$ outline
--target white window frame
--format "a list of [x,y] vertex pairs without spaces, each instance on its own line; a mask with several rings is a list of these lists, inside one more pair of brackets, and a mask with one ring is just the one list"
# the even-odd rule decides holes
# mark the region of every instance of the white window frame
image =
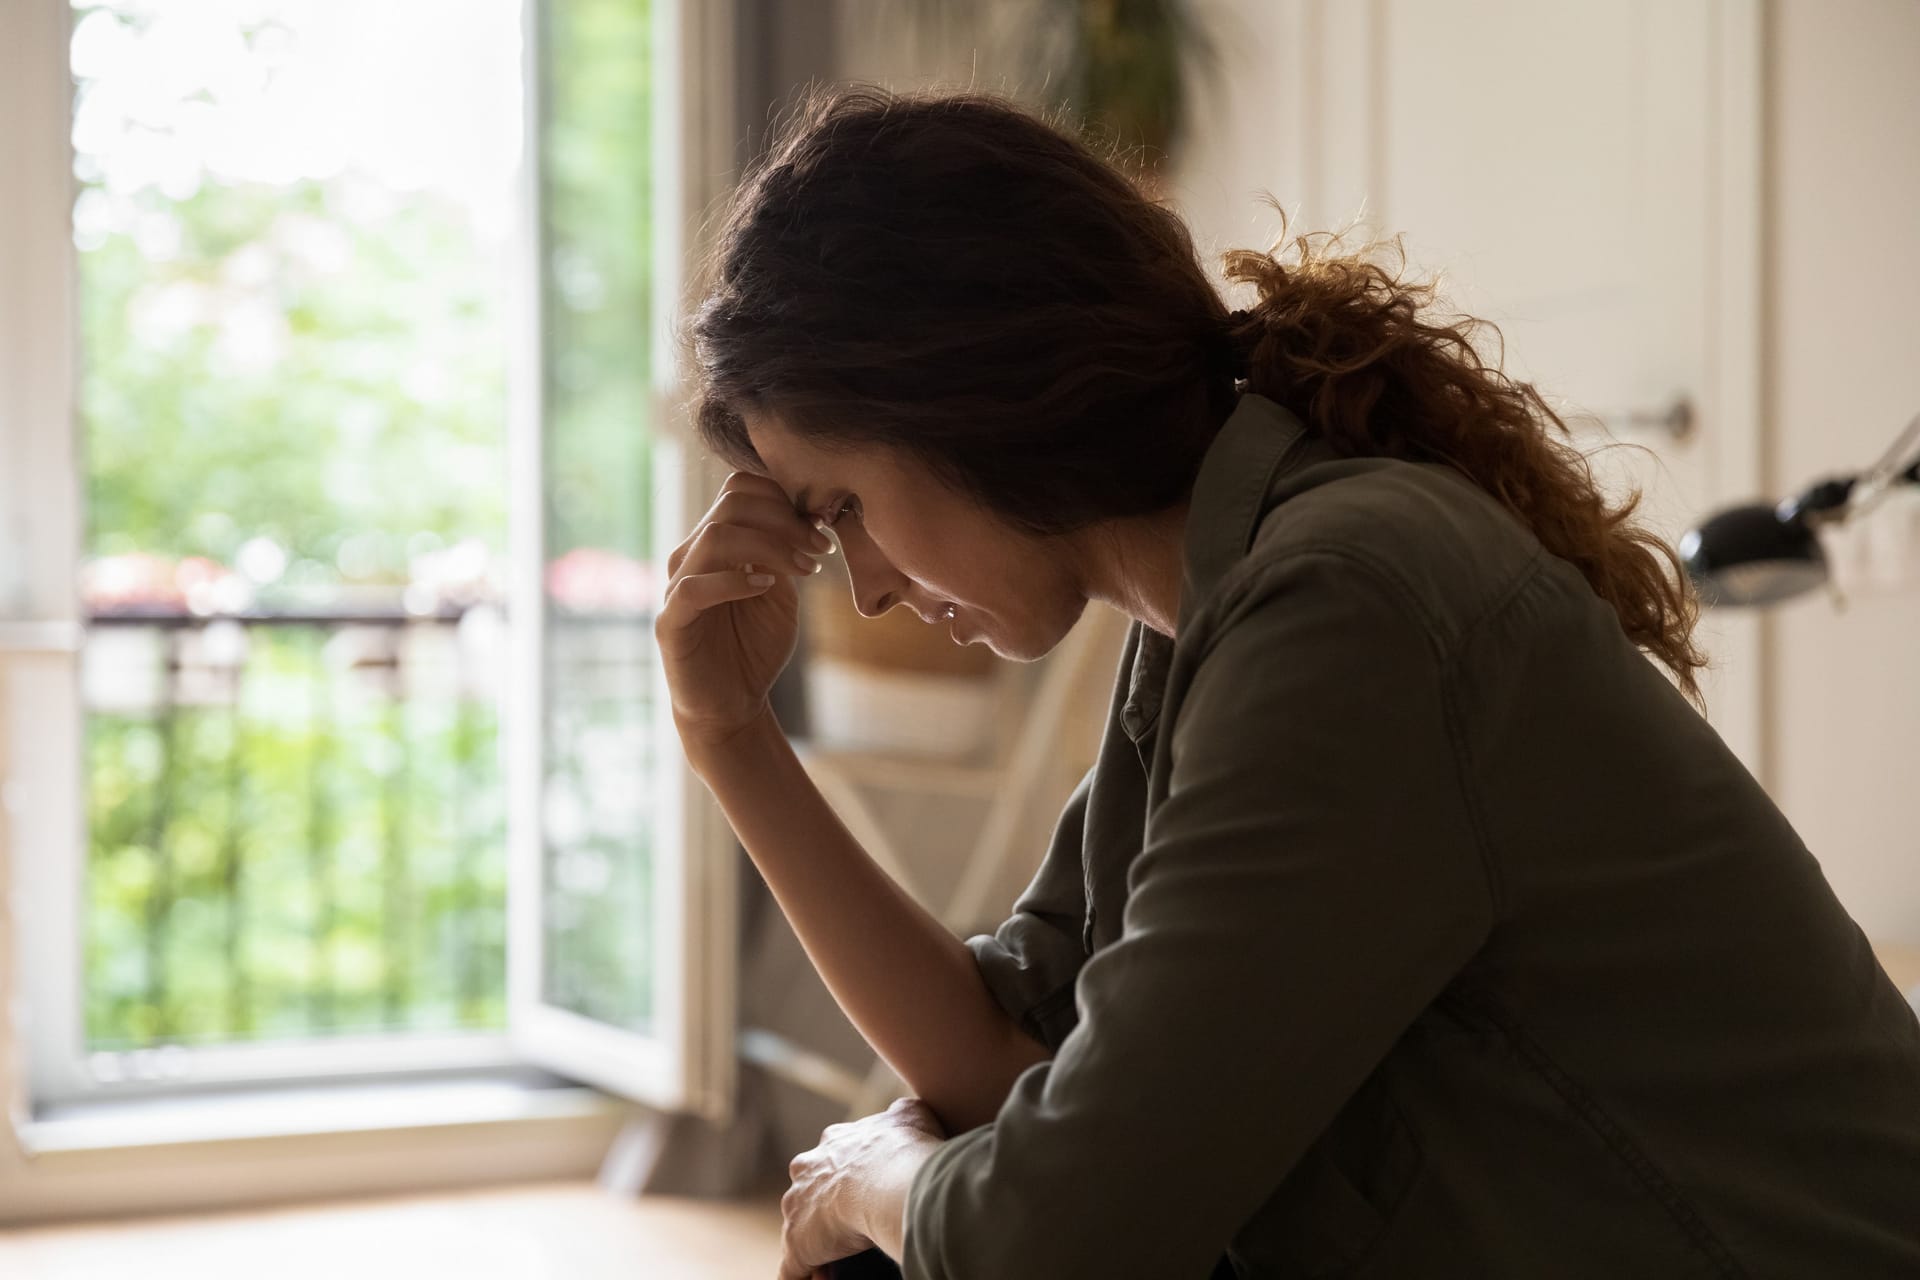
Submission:
[[[84,628],[76,578],[82,524],[74,390],[78,356],[72,233],[71,81],[67,58],[72,18],[69,0],[9,0],[0,12],[0,216],[0,439],[0,1108],[0,1190],[8,1187],[7,1136],[27,1150],[34,1106],[98,1091],[79,1071],[78,1044],[81,873],[85,862],[79,658]],[[518,817],[510,834],[509,1033],[344,1039],[312,1046],[263,1045],[184,1051],[229,1077],[268,1082],[443,1069],[460,1072],[534,1061],[655,1106],[725,1120],[733,1093],[735,894],[737,851],[722,814],[684,763],[669,721],[657,755],[664,807],[675,816],[658,847],[683,850],[661,878],[660,945],[676,980],[657,1006],[663,1037],[654,1046],[527,1000],[539,953],[537,900],[524,897],[529,877],[537,887],[539,842]],[[660,455],[656,547],[671,547],[719,480],[688,436],[671,331],[709,210],[730,186],[738,160],[732,140],[736,76],[731,6],[653,0],[657,66],[655,128],[659,280],[654,329]],[[539,453],[538,346],[516,351],[512,452],[516,463]],[[508,724],[538,723],[538,687],[520,678],[509,687]],[[103,1204],[180,1203],[178,1190],[124,1190]],[[181,1087],[177,1079],[115,1085],[115,1095]],[[299,1177],[260,1184],[276,1195],[298,1193]],[[514,660],[520,672],[537,671],[538,650]],[[529,775],[522,759],[508,786],[525,788]],[[526,516],[526,484],[519,483],[515,519]],[[523,304],[522,319],[538,339],[538,321]],[[528,254],[520,284],[537,284]],[[530,32],[539,0],[527,0]],[[244,1179],[227,1192],[245,1199]]]
[[[668,692],[656,664],[652,706],[662,709],[653,726],[654,807],[663,816],[655,848],[682,851],[656,861],[653,929],[658,960],[652,1005],[658,1036],[642,1037],[543,1002],[543,838],[539,818],[544,780],[542,706],[543,611],[518,606],[511,615],[516,677],[509,694],[509,1027],[514,1046],[526,1059],[652,1106],[723,1122],[730,1117],[734,1083],[737,863],[733,833],[704,785],[687,767],[670,717]],[[707,506],[722,477],[690,437],[674,334],[692,267],[705,243],[706,215],[730,189],[734,167],[735,36],[732,5],[654,0],[655,96],[651,142],[658,202],[652,259],[659,265],[651,316],[654,426],[652,540],[662,581],[666,554]],[[523,325],[512,348],[520,362],[513,409],[510,518],[515,540],[513,597],[517,601],[542,600],[543,524],[542,336],[535,304],[515,308]],[[539,173],[529,164],[521,188],[523,224],[539,227]],[[538,261],[527,259],[515,276],[522,294],[540,289]],[[540,94],[528,94],[525,135],[538,138]],[[535,9],[529,3],[528,66],[537,59]],[[535,237],[527,236],[521,247],[537,254]]]
[[80,537],[79,474],[72,429],[77,328],[71,225],[70,82],[67,57],[70,6],[38,0],[0,9],[0,48],[14,51],[0,82],[8,125],[0,128],[4,159],[0,206],[0,271],[0,433],[0,610],[0,670],[8,858],[6,863],[13,988],[24,988],[13,1024],[20,1038],[12,1060],[37,1086],[50,1065],[45,1045],[66,1031],[47,1001],[73,998],[40,957],[76,954],[77,858],[52,857],[49,849],[81,849],[78,660],[82,625],[73,559]]

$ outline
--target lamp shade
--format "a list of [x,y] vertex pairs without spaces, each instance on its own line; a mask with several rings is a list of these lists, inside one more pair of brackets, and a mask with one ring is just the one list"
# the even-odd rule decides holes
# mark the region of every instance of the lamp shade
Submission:
[[1797,498],[1775,506],[1762,503],[1735,507],[1722,511],[1682,536],[1678,545],[1679,554],[1704,603],[1717,606],[1763,606],[1798,595],[1821,585],[1828,573],[1827,561],[1819,540],[1805,518],[1805,506]]
[[1712,606],[1763,606],[1801,594],[1826,581],[1829,566],[1815,528],[1842,523],[1870,508],[1893,484],[1920,484],[1920,458],[1909,454],[1920,438],[1920,415],[1915,416],[1884,455],[1864,473],[1828,477],[1775,507],[1759,503],[1725,509],[1682,536],[1678,544],[1679,555],[1703,602]]

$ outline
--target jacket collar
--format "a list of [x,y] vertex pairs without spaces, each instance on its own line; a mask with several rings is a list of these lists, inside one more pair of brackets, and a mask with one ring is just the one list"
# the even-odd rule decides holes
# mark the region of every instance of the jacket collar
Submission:
[[[1284,473],[1326,452],[1293,413],[1275,401],[1253,392],[1243,392],[1204,454],[1191,491],[1183,543],[1183,578],[1175,628],[1182,635],[1223,576],[1248,551],[1265,509],[1267,495]],[[1174,641],[1137,620],[1132,626],[1133,660],[1129,678],[1129,694],[1122,710],[1122,727],[1136,743],[1155,726]]]
[[1184,536],[1182,588],[1177,613],[1177,631],[1183,634],[1224,574],[1247,553],[1263,515],[1266,498],[1296,445],[1307,438],[1303,424],[1293,413],[1270,398],[1244,391],[1203,457],[1193,485]]

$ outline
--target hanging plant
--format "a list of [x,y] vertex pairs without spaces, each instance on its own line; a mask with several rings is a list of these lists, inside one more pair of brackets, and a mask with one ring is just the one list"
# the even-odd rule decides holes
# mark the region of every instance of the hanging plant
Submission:
[[[1150,180],[1181,144],[1188,122],[1190,79],[1218,70],[1218,48],[1189,0],[1028,0],[1015,38],[987,51],[993,65],[1006,67],[1021,96],[1066,113],[1090,140],[1115,143],[1116,156],[1139,178]],[[977,38],[982,9],[976,0],[913,0],[910,7],[935,27],[940,39]]]

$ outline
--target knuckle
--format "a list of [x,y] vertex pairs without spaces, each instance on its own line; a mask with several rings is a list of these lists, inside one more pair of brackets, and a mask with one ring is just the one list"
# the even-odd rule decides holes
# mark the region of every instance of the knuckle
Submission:
[[696,573],[704,571],[703,567],[715,558],[725,541],[724,525],[709,523],[701,528],[692,541],[683,565],[688,572]]

